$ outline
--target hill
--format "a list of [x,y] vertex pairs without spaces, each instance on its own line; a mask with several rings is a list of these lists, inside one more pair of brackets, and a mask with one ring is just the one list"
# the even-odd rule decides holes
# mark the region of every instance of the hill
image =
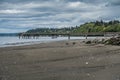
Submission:
[[100,21],[92,22],[86,23],[82,25],[81,25],[74,30],[72,31],[75,32],[119,32],[120,30],[120,21],[116,20],[107,22],[103,22],[102,20]]
[[0,36],[17,36],[19,34],[17,33],[0,33]]
[[69,33],[69,32],[73,33],[77,33],[82,32],[80,33],[89,32],[120,32],[120,21],[116,20],[107,22],[105,22],[101,20],[102,21],[90,22],[86,23],[79,26],[66,28],[58,28],[60,29],[56,28],[40,28],[28,30],[26,33]]

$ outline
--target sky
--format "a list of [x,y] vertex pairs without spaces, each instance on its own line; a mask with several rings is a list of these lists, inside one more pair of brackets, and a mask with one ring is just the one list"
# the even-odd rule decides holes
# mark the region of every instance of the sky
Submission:
[[107,21],[114,20],[120,20],[120,0],[0,0],[0,33],[10,33],[23,32],[29,30],[29,29],[42,28],[46,27],[51,28],[51,27],[56,28],[69,27],[83,24],[83,23],[92,21],[101,20]]

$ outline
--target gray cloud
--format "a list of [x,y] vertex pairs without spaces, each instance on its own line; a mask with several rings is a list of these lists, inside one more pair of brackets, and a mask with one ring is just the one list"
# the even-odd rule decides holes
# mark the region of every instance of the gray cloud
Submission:
[[33,0],[0,0],[0,32],[6,32],[10,30],[12,32],[19,32],[34,28],[43,27],[68,27],[82,24],[83,23],[89,21],[93,21],[103,19],[107,21],[111,20],[116,19],[120,20],[120,10],[119,12],[120,6],[120,1],[118,0],[80,0]]
[[120,0],[109,0],[111,1],[107,4],[110,6],[120,6]]

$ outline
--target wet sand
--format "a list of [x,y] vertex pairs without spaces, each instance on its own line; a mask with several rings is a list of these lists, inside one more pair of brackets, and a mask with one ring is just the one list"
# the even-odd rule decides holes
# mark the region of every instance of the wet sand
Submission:
[[38,44],[26,46],[12,47],[0,48],[0,80],[120,80],[120,46],[116,46],[99,44],[88,44],[90,45],[85,44],[78,40],[70,41],[61,41],[57,42],[45,43]]

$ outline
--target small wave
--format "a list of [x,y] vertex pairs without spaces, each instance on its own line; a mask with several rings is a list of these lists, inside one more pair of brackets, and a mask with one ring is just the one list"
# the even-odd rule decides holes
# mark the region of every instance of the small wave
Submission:
[[22,42],[10,43],[6,43],[2,45],[9,46],[15,46],[28,45],[34,44],[43,43],[39,41],[32,41],[30,42]]

